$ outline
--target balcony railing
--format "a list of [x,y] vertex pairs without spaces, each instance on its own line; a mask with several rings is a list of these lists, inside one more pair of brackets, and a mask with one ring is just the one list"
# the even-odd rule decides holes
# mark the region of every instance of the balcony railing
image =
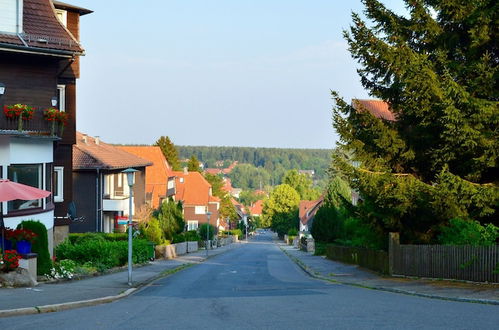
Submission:
[[54,135],[55,136],[60,135],[61,131],[61,126],[56,122],[53,126],[53,122],[45,120],[42,107],[35,107],[35,109],[32,118],[29,120],[22,120],[21,126],[19,123],[20,118],[8,118],[5,114],[2,107],[0,115],[0,132],[4,133],[20,134],[29,135],[50,136]]

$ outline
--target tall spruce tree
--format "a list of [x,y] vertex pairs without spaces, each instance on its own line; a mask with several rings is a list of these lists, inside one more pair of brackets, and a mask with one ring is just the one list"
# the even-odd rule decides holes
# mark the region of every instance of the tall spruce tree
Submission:
[[344,34],[353,58],[361,65],[358,71],[362,84],[372,96],[387,102],[395,117],[392,121],[379,118],[346,102],[334,91],[333,125],[340,136],[340,146],[351,156],[348,162],[338,155],[334,156],[335,166],[348,177],[350,185],[358,190],[364,200],[358,211],[372,223],[386,230],[400,230],[406,241],[431,241],[442,224],[455,217],[474,218],[482,222],[497,221],[498,189],[499,114],[498,109],[498,70],[499,56],[497,44],[498,36],[499,3],[495,1],[429,0],[405,0],[408,15],[398,15],[376,0],[363,0],[366,17],[375,24],[368,24],[357,14],[353,14],[353,25]]
[[162,136],[156,141],[155,145],[160,147],[167,161],[174,171],[180,171],[181,169],[181,165],[178,157],[178,153],[176,148],[175,146],[168,136]]

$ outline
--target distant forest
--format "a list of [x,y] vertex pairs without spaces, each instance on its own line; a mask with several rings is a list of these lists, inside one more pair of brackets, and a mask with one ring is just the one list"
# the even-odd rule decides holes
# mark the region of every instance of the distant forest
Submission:
[[224,161],[226,166],[233,161],[237,161],[241,164],[250,164],[256,167],[265,169],[270,175],[270,184],[276,185],[281,183],[282,178],[287,170],[293,169],[304,170],[314,170],[315,174],[314,181],[322,181],[327,178],[327,171],[331,162],[331,154],[332,150],[324,149],[295,149],[273,148],[235,147],[219,147],[197,146],[176,146],[180,159],[185,159],[189,158],[193,155],[207,167],[216,167],[216,161]]

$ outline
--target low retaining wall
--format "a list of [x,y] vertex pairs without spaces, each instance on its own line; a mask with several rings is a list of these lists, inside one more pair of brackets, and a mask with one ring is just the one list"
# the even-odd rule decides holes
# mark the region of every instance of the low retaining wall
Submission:
[[180,243],[172,244],[176,247],[175,248],[176,255],[183,255],[187,253],[187,242],[184,242]]
[[190,242],[185,242],[187,246],[187,252],[189,253],[196,252],[199,248],[199,246],[198,241],[188,241]]

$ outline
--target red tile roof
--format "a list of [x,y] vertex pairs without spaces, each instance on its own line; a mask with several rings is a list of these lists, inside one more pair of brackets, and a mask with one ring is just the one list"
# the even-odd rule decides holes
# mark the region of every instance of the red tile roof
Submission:
[[0,32],[0,45],[7,48],[10,46],[19,47],[36,52],[59,51],[70,53],[83,53],[83,49],[77,40],[61,22],[57,18],[54,10],[54,6],[51,0],[23,0],[23,33],[19,35],[12,34],[8,34]]
[[261,215],[263,211],[263,200],[258,200],[252,205],[250,209],[250,213],[253,215]]
[[183,201],[184,205],[208,205],[208,203],[218,201],[216,197],[211,196],[211,186],[199,172],[188,172],[174,171],[173,174],[176,178],[176,192],[175,199],[178,201]]
[[366,110],[376,117],[379,118],[391,121],[395,121],[396,119],[394,115],[390,110],[390,106],[387,102],[380,100],[373,100],[352,99],[352,105],[355,109],[359,111]]
[[159,146],[117,146],[117,148],[149,161],[152,162],[152,166],[148,166],[146,169],[146,175],[145,179],[146,183],[146,192],[151,193],[152,195],[152,208],[158,208],[160,203],[161,198],[165,198],[167,194],[167,189],[168,180],[172,175],[172,171]]
[[87,136],[77,131],[76,138],[76,143],[73,147],[73,167],[75,170],[96,169],[105,169],[109,170],[116,169],[125,169],[131,167],[143,167],[153,165],[150,161],[138,157],[116,147],[103,142],[93,137]]
[[320,197],[319,199],[312,201],[308,201],[304,200],[300,201],[299,208],[299,217],[302,224],[307,224],[310,219],[313,218],[322,204],[324,199],[324,197]]

